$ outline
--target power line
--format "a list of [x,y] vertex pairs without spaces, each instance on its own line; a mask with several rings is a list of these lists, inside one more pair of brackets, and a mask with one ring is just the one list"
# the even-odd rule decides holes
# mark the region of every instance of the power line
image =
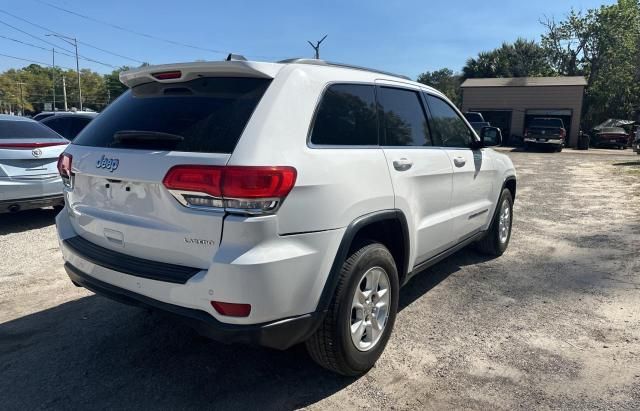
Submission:
[[[68,49],[62,47],[57,44],[50,42],[30,33],[23,30],[4,21],[0,20],[0,23],[5,25],[33,38],[50,45],[54,47],[58,48],[70,53],[75,53]],[[85,56],[79,55],[81,59],[117,69],[117,67],[113,65],[96,60]]]
[[[103,52],[109,54],[128,60],[143,64],[144,62],[140,60],[117,53],[93,45],[82,41],[78,41],[78,43],[83,45]],[[48,28],[13,14],[8,12],[4,10],[0,10],[0,12],[33,26],[49,32],[56,34],[61,34]]]
[[[34,63],[41,65],[52,67],[52,65],[50,64],[34,60],[28,59],[23,58],[9,55],[3,54],[0,53],[0,57],[1,56],[18,60]],[[60,66],[56,66],[59,67],[66,68],[72,70],[74,69]]]
[[[36,48],[50,52],[53,50],[40,46],[27,42],[12,38],[7,36],[1,35],[0,34],[0,38],[2,38],[15,42],[35,48]],[[71,57],[75,57],[74,55],[58,51],[55,51],[56,53],[67,56]],[[71,68],[63,66],[57,65],[57,67],[60,67],[73,70],[76,70]]]
[[[73,15],[93,22],[102,24],[119,30],[133,34],[150,39],[164,42],[170,44],[218,54],[226,55],[229,53],[221,50],[207,48],[184,43],[169,39],[134,30],[108,22],[70,10],[43,0],[36,0],[38,2],[53,8]],[[273,58],[278,59],[281,57],[257,55],[250,56],[255,57],[268,59]]]

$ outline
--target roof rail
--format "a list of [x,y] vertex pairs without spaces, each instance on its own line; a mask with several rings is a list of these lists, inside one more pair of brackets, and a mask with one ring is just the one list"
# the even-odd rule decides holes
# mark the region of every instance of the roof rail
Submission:
[[229,53],[226,59],[224,60],[229,61],[247,61],[246,57],[242,56],[244,55]]
[[287,64],[304,64],[345,68],[376,73],[402,78],[407,80],[411,80],[411,78],[407,76],[381,70],[375,69],[354,65],[325,61],[326,60],[303,58],[292,58],[279,61],[276,63]]

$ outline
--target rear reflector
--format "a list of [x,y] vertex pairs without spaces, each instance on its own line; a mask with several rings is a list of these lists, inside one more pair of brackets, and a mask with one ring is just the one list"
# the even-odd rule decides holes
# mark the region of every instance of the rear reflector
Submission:
[[243,304],[231,303],[215,301],[211,301],[211,304],[218,313],[222,315],[234,317],[246,317],[250,315],[251,309],[251,304]]
[[69,143],[66,141],[62,142],[44,142],[22,143],[1,143],[0,148],[13,149],[30,149],[46,147],[55,146],[66,145]]
[[295,168],[284,166],[260,166],[256,167],[242,166],[218,166],[180,165],[172,167],[163,180],[163,184],[182,203],[187,206],[226,208],[233,212],[248,212],[252,214],[259,214],[274,211],[295,185],[297,173]]
[[181,77],[181,71],[170,71],[168,72],[153,73],[152,76],[158,80],[177,79]]

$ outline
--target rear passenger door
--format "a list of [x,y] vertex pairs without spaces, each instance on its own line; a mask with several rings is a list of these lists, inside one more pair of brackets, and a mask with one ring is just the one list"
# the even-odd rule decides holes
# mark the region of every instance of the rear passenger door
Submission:
[[435,144],[441,146],[448,156],[453,172],[453,188],[451,200],[451,211],[453,219],[453,232],[456,242],[460,241],[480,230],[485,226],[491,217],[492,204],[498,200],[491,197],[493,192],[492,187],[495,176],[494,165],[486,154],[484,149],[472,149],[472,143],[475,137],[469,126],[462,119],[461,115],[445,100],[435,95],[425,94],[431,116],[431,123],[434,136]]
[[451,214],[449,210],[452,186],[452,165],[445,151],[433,145],[432,134],[427,119],[425,101],[420,90],[409,87],[383,84],[379,83],[376,89],[380,115],[381,140],[393,186],[395,197],[395,207],[403,211],[408,221],[411,244],[410,268],[428,259],[449,247],[453,239],[451,234],[452,228]]

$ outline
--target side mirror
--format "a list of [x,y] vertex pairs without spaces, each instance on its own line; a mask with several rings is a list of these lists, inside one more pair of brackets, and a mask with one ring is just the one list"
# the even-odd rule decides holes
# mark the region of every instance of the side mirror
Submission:
[[498,146],[502,144],[502,136],[500,128],[487,126],[482,128],[480,135],[481,141],[483,146],[486,147],[494,146]]

